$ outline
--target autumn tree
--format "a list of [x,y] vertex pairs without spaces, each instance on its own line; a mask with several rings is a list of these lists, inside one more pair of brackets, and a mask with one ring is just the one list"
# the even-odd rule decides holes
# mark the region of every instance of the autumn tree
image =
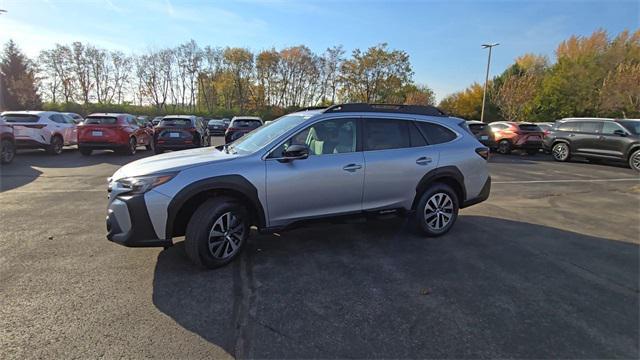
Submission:
[[41,104],[41,99],[38,93],[38,86],[36,79],[34,68],[34,64],[24,55],[13,41],[9,40],[5,45],[0,64],[0,85],[4,90],[0,95],[4,101],[4,107],[9,110],[38,109]]
[[602,112],[624,117],[636,117],[640,116],[640,63],[633,64],[631,63],[621,63],[615,70],[610,72],[604,80],[600,93],[600,108]]
[[523,75],[512,75],[508,76],[497,90],[493,98],[494,103],[498,106],[500,112],[503,118],[508,121],[525,121],[529,120],[527,117],[532,110],[533,102],[540,83],[540,78],[534,73],[526,73]]
[[246,102],[249,89],[249,82],[253,71],[254,61],[253,54],[248,49],[242,48],[226,48],[223,53],[224,62],[228,69],[232,77],[235,88],[235,92],[237,96],[237,101],[241,112],[243,112],[246,105]]

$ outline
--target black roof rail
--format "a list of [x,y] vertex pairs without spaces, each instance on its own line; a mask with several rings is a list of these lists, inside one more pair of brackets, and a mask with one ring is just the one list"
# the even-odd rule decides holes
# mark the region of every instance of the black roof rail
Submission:
[[326,109],[329,107],[327,106],[308,106],[310,107],[306,107],[296,110],[296,112],[306,111],[313,110],[317,110]]
[[330,106],[323,113],[350,112],[377,112],[398,113],[422,115],[444,117],[448,117],[448,115],[441,110],[434,106],[412,105],[386,104],[351,103],[346,104],[341,104]]

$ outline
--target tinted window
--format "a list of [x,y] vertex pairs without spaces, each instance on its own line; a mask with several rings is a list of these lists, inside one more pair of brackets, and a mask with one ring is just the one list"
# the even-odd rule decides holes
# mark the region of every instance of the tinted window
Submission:
[[89,117],[85,120],[84,124],[100,124],[104,125],[111,124],[116,124],[118,118],[114,117],[100,117],[96,116],[94,117]]
[[621,120],[618,122],[630,132],[635,135],[640,135],[640,121],[635,120]]
[[602,124],[599,122],[579,122],[579,127],[578,127],[580,132],[589,133],[600,133],[602,128]]
[[[355,152],[357,144],[357,120],[353,119],[334,119],[320,122],[312,125],[295,135],[272,153],[272,157],[280,157],[283,151],[293,144],[306,145],[309,149],[309,154],[314,155],[333,154]],[[271,123],[265,126],[272,126]],[[275,122],[277,124],[280,120]]]
[[207,123],[210,125],[224,125],[224,122],[221,120],[211,120]]
[[521,129],[519,130],[528,131],[541,131],[540,127],[538,125],[532,124],[520,124],[517,126]]
[[190,119],[180,118],[163,118],[158,125],[158,126],[163,127],[192,127],[192,123]]
[[365,129],[364,150],[380,150],[402,148],[406,148],[411,146],[410,141],[409,129],[408,127],[409,121],[381,119],[369,119],[365,121]]
[[418,126],[427,139],[428,143],[433,145],[435,144],[439,144],[451,141],[456,138],[456,134],[452,131],[442,126],[430,123],[424,122],[417,122]]
[[37,122],[39,119],[39,117],[35,115],[19,114],[4,114],[6,115],[2,115],[2,119],[7,122]]
[[557,125],[557,129],[561,131],[578,131],[578,123],[576,122],[567,122],[565,123],[559,123],[561,124]]
[[410,139],[411,146],[414,147],[426,146],[428,144],[427,143],[417,126],[414,122],[411,122],[408,127],[409,127]]
[[475,132],[480,132],[484,130],[485,130],[486,126],[485,124],[468,124],[468,126],[472,132],[477,133]]
[[614,122],[604,122],[603,124],[602,133],[612,135],[616,130],[620,131],[624,131],[621,127],[621,126]]
[[258,120],[247,120],[239,119],[237,120],[233,120],[231,127],[238,128],[256,128],[261,126],[263,124]]

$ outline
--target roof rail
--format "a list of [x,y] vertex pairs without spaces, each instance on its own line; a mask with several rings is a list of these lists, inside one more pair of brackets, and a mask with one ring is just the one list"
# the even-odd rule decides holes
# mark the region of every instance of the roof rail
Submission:
[[329,107],[327,106],[308,106],[310,107],[306,107],[296,110],[296,112],[306,111],[313,110],[317,110],[326,109]]
[[434,106],[410,105],[388,104],[379,104],[357,103],[351,103],[347,104],[341,104],[330,106],[323,113],[350,112],[378,112],[397,113],[412,114],[432,116],[447,117],[448,115],[436,107]]

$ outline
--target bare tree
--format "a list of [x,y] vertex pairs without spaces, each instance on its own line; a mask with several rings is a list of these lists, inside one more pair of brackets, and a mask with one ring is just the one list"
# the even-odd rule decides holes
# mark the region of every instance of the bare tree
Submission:
[[72,67],[74,74],[74,79],[76,83],[80,98],[85,104],[89,102],[89,95],[93,86],[91,71],[91,67],[87,57],[85,46],[80,42],[74,42],[71,47],[72,51]]

